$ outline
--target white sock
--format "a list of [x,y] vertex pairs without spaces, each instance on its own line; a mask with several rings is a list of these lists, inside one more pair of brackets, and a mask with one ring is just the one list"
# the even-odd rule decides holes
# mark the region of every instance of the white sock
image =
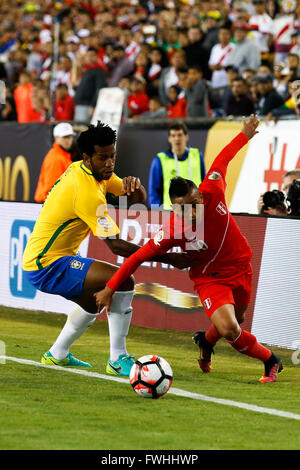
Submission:
[[74,341],[77,339],[93,324],[97,317],[97,314],[93,314],[89,313],[82,309],[79,305],[75,305],[69,314],[66,322],[62,330],[57,339],[53,345],[50,349],[51,353],[55,359],[60,360],[66,358],[69,352],[69,350]]
[[108,316],[108,321],[110,340],[110,361],[115,362],[121,354],[127,355],[126,342],[126,338],[128,334],[132,316],[132,309],[131,304],[134,292],[134,291],[118,291],[113,294],[111,308],[111,312]]

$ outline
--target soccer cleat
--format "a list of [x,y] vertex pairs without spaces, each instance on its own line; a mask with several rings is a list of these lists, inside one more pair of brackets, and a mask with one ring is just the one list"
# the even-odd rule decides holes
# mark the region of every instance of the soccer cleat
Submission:
[[118,359],[117,361],[113,362],[109,359],[107,363],[106,369],[106,373],[112,375],[128,377],[130,373],[130,371],[135,362],[136,358],[134,356],[121,354]]
[[85,362],[81,361],[73,356],[72,353],[69,353],[66,358],[65,358],[61,360],[55,359],[50,352],[51,351],[47,351],[42,357],[41,359],[41,363],[47,365],[56,365],[64,367],[92,367],[90,364]]
[[260,383],[267,383],[276,382],[277,378],[277,373],[281,372],[283,368],[282,362],[279,357],[272,353],[269,359],[264,363],[265,367],[265,371],[263,375],[259,380]]
[[195,343],[199,346],[200,351],[200,355],[198,361],[200,367],[203,372],[206,373],[210,372],[211,368],[211,356],[212,352],[214,354],[213,346],[209,343],[205,337],[205,332],[203,331],[199,331],[194,334],[193,339]]

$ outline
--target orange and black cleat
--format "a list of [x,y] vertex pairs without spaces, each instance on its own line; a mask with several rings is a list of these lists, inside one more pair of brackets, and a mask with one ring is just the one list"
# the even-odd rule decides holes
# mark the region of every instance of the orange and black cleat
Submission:
[[211,368],[211,355],[214,354],[213,345],[209,343],[205,337],[205,332],[203,331],[199,331],[194,334],[193,339],[195,343],[199,346],[200,351],[200,355],[198,361],[200,367],[203,372],[206,373],[210,372]]
[[279,357],[272,353],[269,359],[264,363],[265,367],[265,371],[263,375],[259,380],[260,383],[267,383],[276,382],[277,378],[277,374],[281,372],[283,368],[282,362]]

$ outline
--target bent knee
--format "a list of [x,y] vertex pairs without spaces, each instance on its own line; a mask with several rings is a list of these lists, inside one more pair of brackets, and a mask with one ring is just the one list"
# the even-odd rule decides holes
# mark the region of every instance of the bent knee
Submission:
[[230,341],[234,341],[240,333],[240,328],[238,322],[229,322],[231,323],[224,324],[219,326],[218,330],[221,335],[227,340]]

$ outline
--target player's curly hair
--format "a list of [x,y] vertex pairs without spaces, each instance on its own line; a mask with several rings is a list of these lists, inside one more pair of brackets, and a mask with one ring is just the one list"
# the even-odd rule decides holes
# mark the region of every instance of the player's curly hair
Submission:
[[91,157],[94,152],[94,146],[97,145],[103,147],[115,144],[117,136],[115,131],[109,126],[98,120],[97,125],[89,125],[87,130],[82,132],[79,136],[77,140],[77,144],[80,151],[81,155],[84,153]]
[[177,176],[179,177],[172,178],[170,182],[169,191],[169,196],[171,200],[177,197],[181,197],[186,195],[192,188],[196,188],[197,190],[197,187],[193,181]]

